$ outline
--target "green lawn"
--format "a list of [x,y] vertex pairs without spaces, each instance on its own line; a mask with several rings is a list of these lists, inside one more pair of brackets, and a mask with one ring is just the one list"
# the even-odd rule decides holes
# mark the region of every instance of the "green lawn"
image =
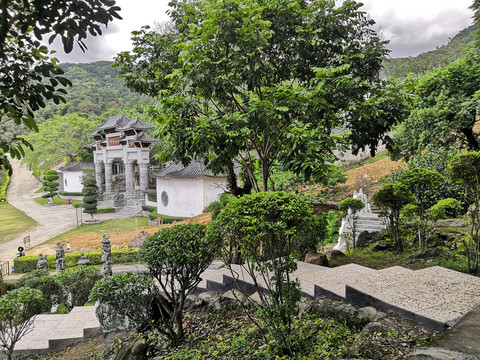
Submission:
[[3,201],[0,205],[0,219],[2,219],[0,223],[0,243],[8,241],[31,228],[35,227],[37,223],[23,212],[17,209],[11,205]]
[[53,238],[43,244],[48,244],[60,242],[64,242],[68,241],[68,238],[74,236],[81,234],[94,233],[99,234],[100,237],[106,233],[110,234],[115,233],[119,233],[136,229],[142,227],[148,226],[148,218],[142,217],[137,217],[133,218],[122,219],[112,220],[106,220],[99,223],[98,224],[88,225],[83,224],[77,228],[75,228]]
[[[53,202],[58,205],[66,205],[67,203],[65,199],[62,199],[57,196],[59,195],[55,195],[53,199]],[[38,197],[34,199],[35,201],[36,202],[42,205],[45,205],[48,201],[49,203],[49,199],[40,197]],[[73,205],[77,204],[81,204],[84,203],[80,200],[73,200]]]

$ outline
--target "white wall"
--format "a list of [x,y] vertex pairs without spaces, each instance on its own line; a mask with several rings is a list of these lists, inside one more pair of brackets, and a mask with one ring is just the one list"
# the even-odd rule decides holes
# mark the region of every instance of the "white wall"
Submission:
[[82,192],[83,185],[82,185],[81,181],[82,171],[63,171],[63,183],[64,191],[67,192]]
[[[218,184],[225,184],[225,180],[221,179],[204,178],[194,179],[163,179],[157,178],[157,212],[163,215],[183,217],[193,217],[202,213],[205,208],[212,202],[218,200],[220,194],[225,191],[225,187],[219,187]],[[166,191],[169,199],[167,206],[162,205],[161,195],[163,191]]]

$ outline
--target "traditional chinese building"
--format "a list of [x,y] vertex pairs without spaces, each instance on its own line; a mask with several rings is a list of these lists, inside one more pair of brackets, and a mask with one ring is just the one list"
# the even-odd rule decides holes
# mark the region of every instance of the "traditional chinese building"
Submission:
[[93,150],[96,182],[99,187],[99,195],[104,195],[105,199],[112,199],[114,196],[112,185],[114,177],[120,176],[124,176],[125,182],[125,196],[127,201],[135,197],[136,187],[142,193],[148,188],[148,181],[149,151],[152,144],[158,141],[147,132],[154,127],[143,122],[139,118],[130,119],[123,114],[109,118],[105,123],[97,127],[95,131],[88,134],[94,138],[94,142],[88,145]]

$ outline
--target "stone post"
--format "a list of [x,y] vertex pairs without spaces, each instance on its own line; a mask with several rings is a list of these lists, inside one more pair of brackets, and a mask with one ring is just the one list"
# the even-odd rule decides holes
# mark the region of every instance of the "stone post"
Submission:
[[109,161],[105,164],[105,192],[107,196],[112,194],[112,174],[113,172],[112,163],[113,162]]
[[98,195],[103,195],[102,174],[103,176],[103,162],[101,161],[99,161],[95,163],[95,175],[96,181],[98,188]]
[[107,235],[103,235],[102,246],[102,251],[101,262],[103,263],[102,274],[104,277],[111,276],[112,274],[112,261],[111,248],[111,244],[108,236]]
[[65,253],[63,247],[63,243],[62,245],[59,241],[57,244],[56,255],[56,270],[57,274],[58,274],[65,270]]
[[146,190],[148,187],[148,164],[144,163],[140,163],[139,166],[140,192],[142,192],[142,190]]
[[133,197],[134,191],[133,169],[133,163],[128,161],[125,165],[125,174],[126,192],[126,196],[129,197]]

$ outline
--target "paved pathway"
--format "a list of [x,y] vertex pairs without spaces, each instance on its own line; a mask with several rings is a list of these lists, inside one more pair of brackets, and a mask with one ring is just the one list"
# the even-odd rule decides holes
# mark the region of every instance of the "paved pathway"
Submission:
[[[46,206],[36,203],[33,199],[40,195],[35,193],[41,186],[41,182],[33,176],[31,172],[17,160],[12,159],[11,164],[15,168],[6,194],[7,200],[11,205],[24,212],[38,223],[39,225],[34,231],[29,231],[6,243],[0,244],[0,262],[12,261],[16,253],[19,246],[23,246],[23,237],[30,234],[31,244],[32,247],[40,244],[77,226],[77,210],[70,205]],[[138,214],[142,209],[138,206],[126,206],[116,213],[104,213],[95,215],[95,219],[102,220],[128,218]]]

